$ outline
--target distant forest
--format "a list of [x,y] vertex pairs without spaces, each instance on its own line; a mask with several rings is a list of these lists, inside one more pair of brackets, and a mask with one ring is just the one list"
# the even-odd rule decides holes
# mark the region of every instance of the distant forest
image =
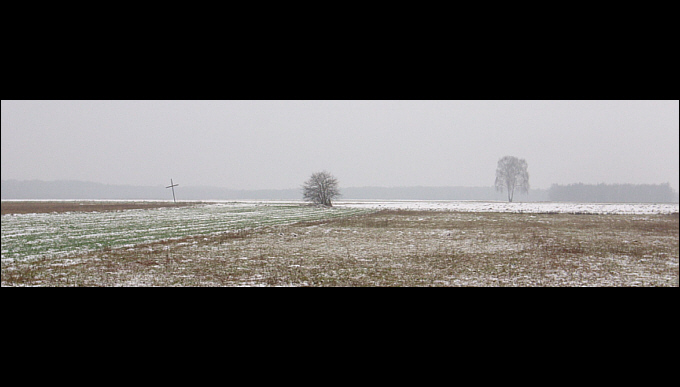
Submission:
[[584,202],[609,202],[613,203],[622,202],[632,202],[659,203],[678,202],[678,193],[673,190],[668,183],[655,185],[653,184],[598,184],[596,185],[579,183],[577,184],[563,185],[553,184],[548,191],[548,201],[555,201]]
[[[34,180],[28,181],[2,180],[1,199],[62,199],[70,199],[147,200],[172,200],[172,193],[162,185],[156,186],[140,186],[110,185],[98,183],[77,181],[44,181]],[[480,200],[505,201],[506,195],[496,191],[493,186],[485,187],[341,187],[341,200],[365,199],[370,200]],[[240,190],[214,187],[185,186],[180,183],[176,190],[177,200],[302,200],[302,192],[301,188],[285,189]],[[547,201],[547,190],[543,189],[530,190],[529,195],[520,195],[518,199],[522,201]]]
[[[172,200],[172,194],[164,185],[152,186],[140,186],[110,185],[98,183],[77,181],[33,181],[1,180],[1,199],[56,199],[69,200],[86,199],[133,200]],[[549,189],[531,189],[528,195],[522,194],[516,197],[518,202],[563,201],[578,202],[678,202],[678,193],[673,191],[669,184],[651,185],[638,185],[626,184],[610,185],[602,184],[596,185],[574,184],[564,186],[555,184]],[[505,193],[497,192],[493,186],[485,187],[341,187],[341,200],[365,199],[370,200],[472,200],[507,201]],[[302,200],[302,189],[239,190],[215,187],[184,186],[180,183],[176,190],[177,200]]]

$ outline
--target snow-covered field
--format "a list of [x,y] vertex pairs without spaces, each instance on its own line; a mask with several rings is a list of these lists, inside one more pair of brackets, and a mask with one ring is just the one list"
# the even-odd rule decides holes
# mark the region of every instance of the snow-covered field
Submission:
[[204,203],[197,206],[104,212],[81,212],[2,215],[2,286],[678,286],[678,204],[513,203],[466,201],[371,201],[339,200],[332,209],[304,205],[296,201],[259,201]]
[[435,210],[469,212],[498,212],[521,213],[561,213],[584,214],[664,214],[677,213],[679,209],[679,203],[578,203],[556,202],[517,202],[513,203],[484,201],[439,201],[435,200],[425,201],[406,200],[394,201],[351,201],[338,201],[335,206],[351,208],[392,209],[427,210]]
[[19,260],[106,248],[132,246],[136,244],[190,236],[249,229],[271,225],[326,219],[368,212],[368,209],[346,207],[329,209],[282,202],[229,202],[185,207],[119,211],[91,212],[39,213],[2,215],[2,241],[1,260]]

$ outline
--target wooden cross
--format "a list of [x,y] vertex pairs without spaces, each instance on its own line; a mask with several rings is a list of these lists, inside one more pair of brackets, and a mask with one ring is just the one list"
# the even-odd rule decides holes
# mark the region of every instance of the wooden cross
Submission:
[[178,184],[174,184],[171,178],[171,185],[166,187],[167,188],[172,188],[173,197],[173,201],[176,203],[174,188],[176,186],[178,186]]

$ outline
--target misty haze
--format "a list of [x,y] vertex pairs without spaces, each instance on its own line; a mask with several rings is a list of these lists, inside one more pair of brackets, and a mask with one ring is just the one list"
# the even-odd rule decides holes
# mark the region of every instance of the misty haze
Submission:
[[[233,190],[297,190],[313,171],[327,170],[335,174],[341,187],[493,187],[497,161],[508,154],[527,160],[531,189],[547,190],[554,184],[669,184],[673,191],[678,192],[678,101],[305,101],[2,101],[2,180],[76,181],[129,186],[167,186],[171,177],[183,187],[215,187]],[[528,196],[518,195],[517,200],[532,199],[531,190]]]
[[2,286],[550,286],[678,286],[679,101],[513,101],[378,100],[130,101],[2,101],[2,145]]

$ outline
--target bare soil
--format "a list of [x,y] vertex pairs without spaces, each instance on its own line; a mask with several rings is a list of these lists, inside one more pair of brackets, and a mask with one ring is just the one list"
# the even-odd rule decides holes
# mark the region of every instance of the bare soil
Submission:
[[149,209],[165,207],[173,207],[194,205],[197,203],[191,202],[182,202],[178,203],[164,202],[98,202],[68,201],[3,201],[1,204],[1,215],[12,214],[39,213],[82,212],[88,212],[117,211],[133,209]]

